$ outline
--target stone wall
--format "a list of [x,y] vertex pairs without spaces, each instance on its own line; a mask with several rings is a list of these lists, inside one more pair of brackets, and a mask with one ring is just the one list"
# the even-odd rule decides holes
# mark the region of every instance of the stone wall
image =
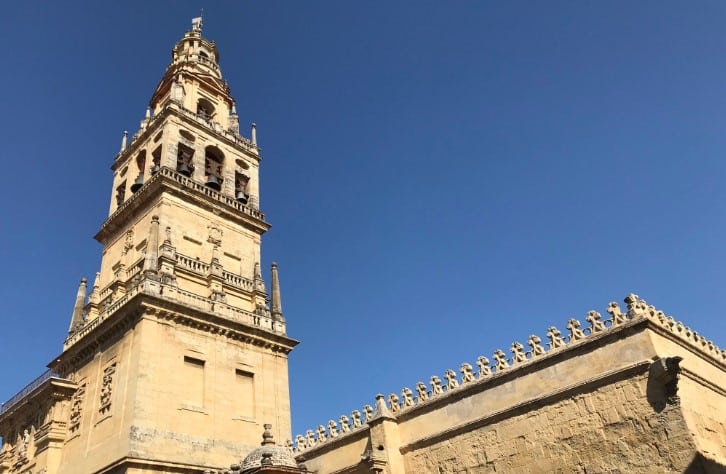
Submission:
[[492,364],[484,355],[477,360],[478,371],[467,363],[460,364],[460,375],[448,369],[443,377],[432,376],[428,385],[418,381],[415,392],[405,387],[400,394],[378,395],[375,408],[362,425],[329,423],[296,438],[297,459],[317,474],[371,472],[399,473],[570,472],[726,472],[726,424],[723,408],[726,404],[726,353],[695,332],[632,295],[627,296],[627,313],[623,313],[615,302],[608,306],[609,319],[592,310],[587,315],[588,327],[582,327],[577,319],[568,320],[569,335],[562,335],[554,326],[547,329],[548,347],[535,335],[529,336],[527,352],[519,342],[512,343],[510,358],[500,350],[494,351]]
[[604,473],[615,472],[683,472],[696,454],[695,446],[679,408],[671,405],[659,413],[654,412],[646,400],[647,373],[636,376],[530,410],[406,453],[405,462],[407,472],[465,473],[470,472],[515,472],[519,473],[560,472]]

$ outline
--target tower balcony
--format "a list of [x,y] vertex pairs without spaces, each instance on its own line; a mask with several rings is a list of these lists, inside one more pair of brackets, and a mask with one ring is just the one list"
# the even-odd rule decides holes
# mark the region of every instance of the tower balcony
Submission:
[[121,150],[114,158],[114,163],[120,163],[126,157],[135,153],[138,145],[145,142],[144,138],[156,131],[163,120],[170,115],[175,115],[178,117],[202,127],[215,138],[246,152],[251,156],[259,158],[260,147],[251,140],[242,136],[238,133],[232,130],[226,130],[218,124],[199,114],[194,111],[187,109],[180,103],[169,98],[163,105],[161,111],[157,113],[146,121],[144,126],[132,136],[126,148]]
[[121,229],[125,220],[143,206],[149,204],[151,196],[164,192],[182,195],[189,201],[206,208],[210,208],[231,220],[251,228],[261,234],[267,231],[271,227],[265,220],[265,214],[243,203],[231,196],[227,196],[168,167],[162,167],[154,174],[128,199],[117,208],[102,225],[95,238],[102,243],[110,236]]
[[192,318],[199,324],[207,324],[211,326],[226,326],[230,323],[237,330],[252,338],[280,340],[282,347],[289,340],[286,336],[286,326],[284,322],[274,319],[269,313],[263,314],[247,311],[213,298],[204,296],[179,288],[174,284],[166,284],[153,277],[142,276],[129,284],[124,295],[118,296],[111,293],[99,302],[100,311],[98,316],[85,322],[82,326],[70,334],[64,342],[64,351],[93,332],[98,333],[98,329],[107,321],[115,320],[114,316],[133,301],[147,297],[144,306],[159,308],[164,308],[172,318]]
[[27,385],[7,401],[1,404],[0,405],[0,416],[1,416],[24,401],[30,398],[29,396],[52,378],[60,378],[60,376],[52,370],[49,369]]

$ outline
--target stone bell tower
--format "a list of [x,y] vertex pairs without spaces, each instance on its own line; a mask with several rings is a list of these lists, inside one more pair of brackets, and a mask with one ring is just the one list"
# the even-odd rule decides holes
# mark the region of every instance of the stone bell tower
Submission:
[[[124,133],[121,149],[113,161],[113,182],[109,215],[95,237],[103,246],[101,265],[89,290],[82,279],[63,352],[51,363],[52,377],[75,389],[38,420],[56,420],[56,467],[43,472],[75,474],[106,472],[196,472],[200,469],[223,467],[257,447],[264,423],[272,423],[277,440],[291,439],[287,355],[298,342],[287,337],[276,264],[272,268],[271,302],[260,272],[260,238],[270,227],[261,211],[258,173],[261,157],[253,124],[250,139],[240,136],[238,117],[230,90],[221,73],[217,46],[203,37],[200,17],[172,50],[172,60],[154,93],[139,129],[131,138]],[[26,427],[20,422],[12,429],[28,435],[25,464],[34,452],[32,438],[43,422]],[[14,466],[16,456],[8,454],[6,466]]]

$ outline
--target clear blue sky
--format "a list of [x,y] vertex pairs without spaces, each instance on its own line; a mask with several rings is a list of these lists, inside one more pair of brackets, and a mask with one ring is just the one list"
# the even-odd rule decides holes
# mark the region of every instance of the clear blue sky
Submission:
[[724,309],[726,130],[726,3],[675,1],[547,2],[457,1],[346,2],[332,1],[180,2],[7,2],[1,16],[3,112],[0,116],[4,178],[0,190],[0,256],[4,265],[0,297],[0,401],[8,398],[35,376],[61,350],[80,276],[92,277],[99,267],[101,247],[92,238],[106,216],[113,178],[109,168],[125,128],[133,133],[170,58],[170,50],[204,5],[205,35],[219,44],[222,70],[233,91],[243,123],[257,122],[263,152],[261,205],[274,227],[263,239],[264,262],[279,261],[288,335],[303,341],[289,358],[294,434],[372,402],[376,393],[391,393],[500,348],[556,325],[563,331],[568,317],[580,318],[633,291],[723,347],[726,343]]

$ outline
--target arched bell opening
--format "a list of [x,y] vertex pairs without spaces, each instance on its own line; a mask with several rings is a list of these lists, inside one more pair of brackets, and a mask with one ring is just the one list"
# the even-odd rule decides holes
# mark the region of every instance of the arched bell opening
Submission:
[[194,168],[192,161],[192,158],[194,153],[193,149],[181,143],[178,143],[177,161],[176,166],[176,171],[185,176],[189,177],[192,175]]
[[208,100],[204,98],[200,98],[197,103],[197,112],[196,110],[197,115],[205,120],[212,120],[216,113],[214,105]]
[[123,204],[125,200],[126,186],[126,181],[124,180],[116,189],[116,202],[117,206],[119,206]]
[[150,172],[151,175],[153,175],[159,171],[161,163],[162,145],[159,145],[152,153],[152,166]]
[[144,181],[145,168],[146,162],[146,151],[142,149],[137,156],[136,161],[137,169],[138,173],[136,178],[133,184],[131,185],[130,190],[133,193],[137,192],[143,185]]
[[220,191],[223,181],[222,174],[224,159],[224,154],[216,146],[209,146],[205,148],[205,185],[217,191]]
[[235,199],[239,202],[246,205],[249,199],[248,187],[249,181],[249,177],[239,172],[235,172]]

